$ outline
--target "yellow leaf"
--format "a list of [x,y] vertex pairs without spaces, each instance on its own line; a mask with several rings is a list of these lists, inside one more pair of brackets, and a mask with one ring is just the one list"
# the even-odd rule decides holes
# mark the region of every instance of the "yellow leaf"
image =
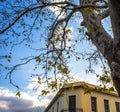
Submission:
[[63,92],[59,91],[58,94],[63,97],[65,94]]
[[93,9],[97,12],[99,12],[101,10],[98,8]]
[[63,68],[61,71],[62,73],[67,74],[68,73],[68,69],[67,68]]
[[68,37],[68,41],[72,41],[72,39]]
[[52,65],[52,61],[48,61],[48,64]]
[[50,85],[52,88],[52,89],[56,89],[57,87],[57,83],[53,81],[52,81]]
[[42,90],[42,95],[46,95],[50,92],[49,91],[45,90]]
[[62,69],[62,65],[60,63],[57,67],[58,70],[61,70]]
[[114,87],[110,87],[109,90],[110,91],[114,91]]
[[38,77],[38,83],[41,84],[41,79],[42,78]]
[[60,41],[60,38],[58,36],[56,39],[56,43]]
[[106,77],[104,76],[100,76],[100,81],[104,81],[102,82],[106,81]]
[[52,68],[48,67],[47,70],[50,70]]
[[57,34],[53,33],[53,37],[57,36],[55,35]]
[[71,33],[71,29],[68,29],[64,32],[67,33]]
[[16,94],[16,96],[19,96],[20,98],[21,94],[19,90]]
[[73,92],[74,88],[73,83],[70,87],[70,88]]
[[89,94],[93,91],[87,88],[84,90],[84,94]]
[[36,62],[41,62],[41,58],[40,57],[36,57]]

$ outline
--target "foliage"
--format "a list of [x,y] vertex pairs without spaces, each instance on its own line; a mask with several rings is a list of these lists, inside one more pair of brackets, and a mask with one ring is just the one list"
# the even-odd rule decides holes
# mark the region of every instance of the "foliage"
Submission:
[[[36,72],[30,75],[37,77],[38,79],[37,83],[40,85],[42,83],[47,83],[48,87],[54,90],[60,87],[69,80],[71,80],[71,76],[69,75],[70,71],[69,62],[71,60],[75,57],[77,61],[83,59],[89,61],[89,66],[87,70],[89,72],[93,72],[92,67],[93,63],[96,64],[101,62],[103,67],[105,67],[106,63],[103,52],[97,47],[91,52],[83,51],[85,52],[81,52],[75,47],[82,42],[91,40],[94,44],[94,40],[90,39],[91,35],[99,30],[103,29],[102,28],[101,24],[95,25],[91,25],[91,22],[87,27],[83,21],[79,27],[77,32],[79,36],[74,38],[74,33],[70,27],[71,23],[70,22],[76,18],[79,14],[79,19],[83,16],[80,16],[82,14],[84,15],[82,19],[84,20],[85,15],[89,16],[93,15],[94,21],[98,15],[101,19],[100,21],[108,16],[108,12],[109,2],[106,0],[94,0],[90,3],[84,4],[86,2],[81,0],[80,3],[72,2],[72,0],[29,0],[25,1],[21,0],[15,0],[11,1],[7,0],[4,1],[2,0],[0,4],[0,35],[1,35],[0,42],[0,47],[2,50],[7,49],[7,51],[2,53],[0,57],[1,61],[0,65],[1,69],[6,69],[7,73],[6,77],[9,78],[11,84],[19,88],[19,86],[15,84],[12,79],[12,75],[17,69],[26,64],[33,62],[35,66],[34,66],[33,70]],[[14,59],[14,54],[16,47],[21,47],[29,52],[28,54],[24,52],[21,53],[22,59],[17,63],[13,63]],[[111,82],[105,73],[103,76],[98,76],[102,82]],[[47,95],[50,91],[45,89],[42,91],[42,95]],[[20,92],[15,94],[20,97]],[[37,69],[40,69],[39,73],[36,73]],[[10,63],[5,62],[2,60],[6,60]],[[73,27],[77,27],[74,24]],[[85,14],[82,13],[85,12]]]
[[16,96],[20,97],[21,95],[20,91],[19,90],[16,94]]

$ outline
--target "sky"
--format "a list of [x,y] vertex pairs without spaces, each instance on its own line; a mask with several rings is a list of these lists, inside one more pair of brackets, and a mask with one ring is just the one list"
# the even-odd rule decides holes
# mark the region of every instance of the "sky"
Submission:
[[[0,78],[0,112],[42,112],[44,109],[49,103],[54,96],[56,92],[52,92],[46,96],[41,96],[41,90],[43,90],[45,86],[44,84],[41,84],[40,88],[37,90],[32,91],[34,90],[32,89],[37,86],[36,81],[37,83],[37,78],[35,77],[31,77],[31,75],[34,71],[34,73],[38,73],[42,71],[42,69],[39,69],[35,71],[33,69],[36,64],[34,60],[29,63],[29,64],[19,67],[12,75],[12,81],[17,85],[19,85],[20,89],[20,90],[17,89],[17,88],[10,84],[8,76],[6,79],[6,77],[7,71],[3,68],[5,67],[0,66],[1,73]],[[80,61],[74,61],[77,59],[73,58],[72,59],[69,63],[69,65],[71,69],[71,76],[73,76],[76,82],[77,81],[83,81],[88,82],[94,84],[98,84],[97,79],[95,74],[86,74],[85,70],[88,66],[88,61],[84,61],[80,59]],[[29,55],[31,56],[39,53],[39,51],[35,51],[26,47],[24,41],[21,45],[17,45],[12,52],[12,59],[11,57],[10,62],[6,59],[0,59],[0,63],[4,64],[2,65],[12,66],[12,65],[20,63],[22,58],[27,56]],[[74,38],[82,36],[78,34],[78,30],[80,23],[82,20],[81,16],[79,16],[79,12],[74,19],[70,21],[69,27],[73,33],[71,34],[70,35],[71,39]],[[45,41],[44,38],[41,38],[41,43],[37,40],[39,37],[41,33],[46,33],[45,30],[41,28],[40,30],[33,32],[34,36],[33,34],[34,43],[32,45],[33,48],[40,48],[45,45],[44,44]],[[76,48],[78,51],[82,51],[85,49],[91,52],[96,47],[92,47],[92,44],[86,41],[77,46],[76,44]],[[10,50],[10,46],[9,45],[6,47],[2,47],[0,46],[1,51],[0,55],[2,56],[8,54]],[[94,66],[94,68],[97,73],[100,74],[102,69],[100,64]],[[108,27],[110,24],[109,20],[104,20],[103,23],[104,23],[104,27],[109,31]],[[45,21],[44,24],[40,27],[46,27],[50,22]],[[14,29],[19,32],[23,30],[21,29],[16,29],[16,25],[13,29]],[[20,91],[21,95],[20,96],[16,96],[16,92]],[[1,40],[7,37],[6,36],[6,35],[1,35]],[[0,3],[0,8],[4,5],[5,8],[5,3]],[[56,13],[53,9],[50,10],[54,12],[54,16],[57,15],[57,11]],[[33,21],[31,20],[27,20],[28,23]],[[66,44],[71,45],[71,42]],[[10,39],[11,42],[14,39]],[[20,40],[18,38],[18,44]],[[10,37],[12,37],[11,34]]]

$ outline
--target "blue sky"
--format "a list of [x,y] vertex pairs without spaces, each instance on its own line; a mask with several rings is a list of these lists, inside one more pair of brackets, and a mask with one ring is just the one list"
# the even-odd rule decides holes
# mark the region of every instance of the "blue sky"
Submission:
[[[21,97],[15,96],[15,95],[18,90],[18,89],[13,86],[9,83],[9,78],[5,79],[7,71],[2,67],[0,66],[1,71],[0,80],[0,112],[38,112],[45,107],[52,98],[54,95],[54,93],[51,93],[45,97],[41,96],[38,100],[38,95],[42,94],[41,93],[41,91],[44,87],[44,85],[41,85],[40,89],[36,90],[38,91],[33,91],[33,87],[37,85],[36,84],[35,81],[38,80],[34,77],[31,77],[31,75],[34,71],[34,73],[38,73],[42,71],[42,69],[39,69],[35,71],[33,69],[36,64],[35,59],[28,64],[20,67],[12,74],[12,81],[17,85],[19,85],[21,93]],[[85,81],[94,84],[98,84],[96,79],[96,75],[94,74],[86,74],[85,70],[88,66],[88,62],[84,60],[74,61],[77,59],[73,58],[72,58],[71,62],[70,60],[69,66],[71,69],[71,75],[73,75],[76,81]],[[2,65],[12,66],[12,65],[21,63],[21,60],[18,59],[24,59],[22,58],[28,56],[33,56],[40,53],[38,52],[40,51],[35,51],[26,46],[26,44],[24,42],[20,45],[16,45],[18,46],[14,48],[12,52],[12,57],[10,62],[5,59],[0,59],[0,63],[4,64]],[[45,45],[45,41],[44,38],[39,38],[41,33],[46,33],[46,31],[42,28],[49,24],[50,23],[46,21],[41,27],[41,29],[33,32],[33,35],[31,36],[34,42],[31,47],[34,48],[41,48]],[[75,19],[70,21],[70,23],[68,27],[71,29],[73,33],[69,35],[73,38],[77,38],[81,36],[82,35],[78,34],[78,30],[80,23],[82,19],[80,15],[78,14],[77,13]],[[85,39],[85,41],[78,45],[76,45],[76,50],[84,52],[84,50],[92,52],[91,51],[96,48],[91,46],[93,45],[92,44],[88,42]],[[6,47],[1,47],[0,45],[1,50],[0,51],[2,56],[4,55],[8,55],[10,52],[10,44]],[[101,73],[101,71],[102,69],[100,64],[99,64],[94,67],[94,68],[97,73]],[[109,20],[104,20],[103,22],[106,29],[107,30],[109,30],[108,25],[109,27],[110,23]],[[21,29],[16,29],[16,25],[13,29],[14,29],[19,32],[23,30]],[[2,39],[6,38],[6,35],[1,35],[0,39],[1,38]],[[9,41],[12,41],[15,40],[10,38]],[[33,21],[31,20],[27,21],[28,23]],[[4,4],[0,3],[0,7]],[[18,42],[21,40],[19,39],[16,41]],[[38,39],[41,39],[41,41],[38,41]],[[71,45],[71,43],[68,44]],[[11,35],[9,36],[12,37]]]

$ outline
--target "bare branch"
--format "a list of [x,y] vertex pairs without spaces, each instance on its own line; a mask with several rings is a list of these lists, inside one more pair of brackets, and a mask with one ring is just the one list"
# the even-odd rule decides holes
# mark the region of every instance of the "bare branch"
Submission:
[[79,10],[83,8],[89,8],[87,7],[96,8],[106,8],[109,6],[100,6],[90,5],[86,5],[78,6],[66,1],[67,2],[61,2],[49,3],[38,6],[29,7],[20,13],[15,19],[15,21],[14,19],[12,23],[11,23],[5,28],[1,30],[0,29],[0,34],[2,34],[10,28],[17,22],[19,21],[19,19],[27,13],[31,11],[33,11],[37,9],[41,9],[49,6],[53,6],[62,5],[66,5],[74,7],[72,10]]
[[101,12],[98,16],[98,18],[100,21],[105,18],[109,16],[109,9],[108,9],[102,13]]

